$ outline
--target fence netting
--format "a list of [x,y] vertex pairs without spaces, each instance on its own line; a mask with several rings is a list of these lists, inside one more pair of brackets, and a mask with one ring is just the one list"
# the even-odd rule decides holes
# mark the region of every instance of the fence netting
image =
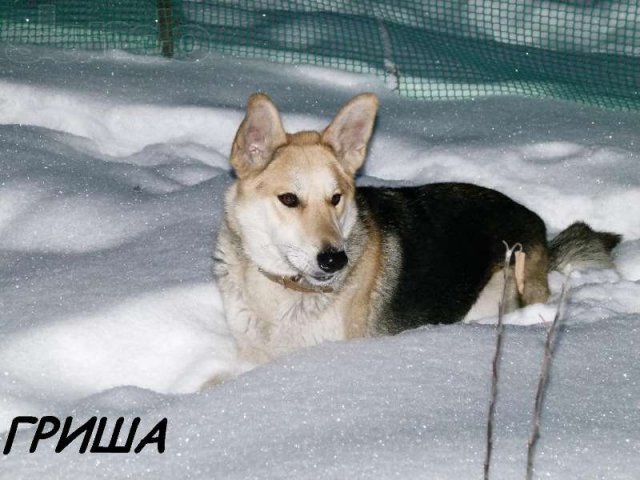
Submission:
[[640,1],[559,0],[434,0],[362,1],[260,0],[256,1],[174,0],[0,0],[0,53],[16,61],[29,61],[29,45],[38,44],[69,49],[96,50],[118,49],[138,54],[161,55],[183,60],[206,57],[212,53],[295,64],[311,64],[383,76],[388,87],[412,98],[440,100],[507,94],[560,98],[611,108],[640,110]]

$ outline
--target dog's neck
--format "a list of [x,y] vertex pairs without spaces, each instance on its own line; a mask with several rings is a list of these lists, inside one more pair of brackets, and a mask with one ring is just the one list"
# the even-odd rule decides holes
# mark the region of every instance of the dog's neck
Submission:
[[325,286],[316,286],[304,281],[304,279],[299,275],[290,277],[274,274],[266,271],[258,266],[258,271],[271,281],[280,285],[285,289],[289,289],[303,293],[330,293],[334,291],[333,287]]

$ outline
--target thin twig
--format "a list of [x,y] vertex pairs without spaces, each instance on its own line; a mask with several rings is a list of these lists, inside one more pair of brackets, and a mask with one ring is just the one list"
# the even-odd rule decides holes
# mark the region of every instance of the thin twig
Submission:
[[499,306],[496,341],[496,346],[492,366],[492,380],[488,418],[487,424],[486,453],[484,467],[484,480],[489,480],[489,475],[493,445],[493,432],[495,423],[494,419],[497,396],[497,388],[499,376],[499,364],[501,356],[504,329],[503,318],[505,312],[506,298],[508,289],[509,269],[512,255],[516,249],[522,250],[522,245],[518,243],[511,247],[503,241],[506,249],[503,269],[504,281],[502,296]]
[[569,277],[563,285],[558,307],[555,314],[554,319],[547,333],[544,349],[544,355],[536,393],[532,424],[532,431],[528,443],[526,480],[532,480],[533,476],[535,451],[540,434],[540,421],[546,388],[553,355],[555,348],[555,341],[557,333],[557,326],[561,320],[566,302],[567,293],[569,289]]

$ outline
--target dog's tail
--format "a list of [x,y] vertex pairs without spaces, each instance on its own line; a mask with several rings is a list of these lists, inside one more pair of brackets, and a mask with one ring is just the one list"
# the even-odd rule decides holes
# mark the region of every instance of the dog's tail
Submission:
[[613,268],[611,253],[614,247],[618,245],[622,239],[621,235],[609,232],[601,232],[595,231],[584,222],[576,222],[557,235],[549,244],[550,260],[550,270],[557,270],[566,273],[570,270],[595,268],[600,269]]

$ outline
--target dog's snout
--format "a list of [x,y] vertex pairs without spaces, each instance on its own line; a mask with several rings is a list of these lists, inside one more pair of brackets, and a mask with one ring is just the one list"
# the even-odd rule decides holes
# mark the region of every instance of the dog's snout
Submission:
[[336,249],[330,248],[318,253],[317,258],[318,265],[324,272],[333,273],[343,268],[348,263],[348,258],[344,250],[337,251]]

